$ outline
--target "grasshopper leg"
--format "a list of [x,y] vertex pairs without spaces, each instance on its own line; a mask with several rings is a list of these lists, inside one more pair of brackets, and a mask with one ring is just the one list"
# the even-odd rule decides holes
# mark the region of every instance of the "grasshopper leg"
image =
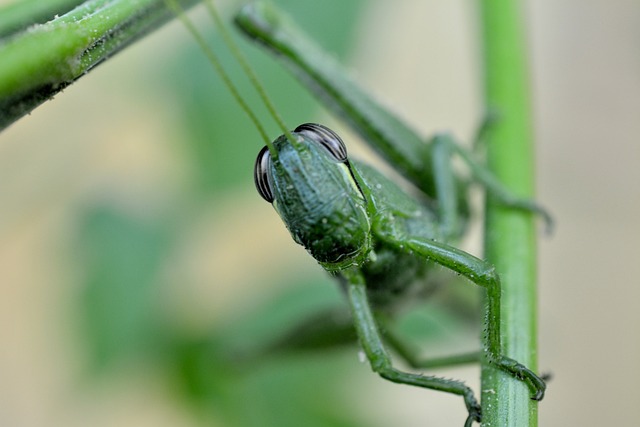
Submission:
[[485,352],[488,360],[506,372],[528,384],[531,391],[533,400],[539,400],[543,398],[546,387],[545,381],[527,367],[514,360],[504,356],[501,352],[500,323],[500,299],[501,295],[500,280],[493,266],[489,263],[454,247],[419,236],[403,236],[399,239],[396,232],[381,233],[381,238],[400,249],[409,250],[416,254],[439,264],[467,278],[477,285],[485,288],[487,292],[488,309],[487,318],[487,336]]
[[370,363],[372,370],[384,378],[396,383],[406,384],[451,393],[462,396],[469,414],[464,426],[471,426],[473,421],[481,422],[480,407],[471,389],[463,383],[459,381],[433,376],[425,376],[401,371],[393,367],[391,359],[384,346],[379,329],[368,301],[365,281],[361,272],[356,267],[341,272],[345,279],[347,288],[347,294],[358,336],[362,347]]
[[387,324],[386,319],[382,322],[380,316],[377,316],[378,323],[381,323],[385,331],[384,336],[384,341],[398,356],[404,360],[407,365],[414,369],[431,369],[456,366],[467,364],[478,363],[481,359],[482,353],[478,351],[457,354],[439,357],[424,358],[418,355],[417,351],[401,339],[392,331],[384,325]]
[[540,215],[545,222],[547,233],[551,233],[553,229],[553,220],[550,214],[543,208],[532,200],[520,197],[507,188],[496,178],[490,172],[486,167],[474,159],[472,155],[465,148],[458,145],[449,134],[437,134],[431,140],[433,155],[433,167],[436,180],[436,196],[441,206],[441,215],[445,232],[450,230],[458,212],[452,210],[457,207],[456,194],[451,161],[451,157],[456,154],[462,159],[469,169],[474,180],[480,183],[491,197],[495,197],[501,204],[507,207],[531,212]]

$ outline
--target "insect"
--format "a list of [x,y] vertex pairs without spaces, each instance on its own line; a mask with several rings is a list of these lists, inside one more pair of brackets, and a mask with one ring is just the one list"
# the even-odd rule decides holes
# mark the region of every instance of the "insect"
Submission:
[[[468,212],[465,183],[452,168],[451,158],[456,154],[467,164],[474,180],[482,184],[490,194],[507,206],[537,212],[549,220],[547,214],[533,202],[512,195],[448,135],[436,135],[426,143],[405,125],[373,101],[310,43],[277,20],[273,11],[252,4],[244,8],[236,22],[251,37],[281,54],[294,73],[312,82],[311,86],[338,113],[349,121],[360,134],[422,192],[419,198],[406,192],[390,179],[369,165],[349,158],[345,143],[334,131],[320,124],[306,122],[289,132],[282,124],[283,134],[272,142],[261,129],[265,146],[259,153],[255,164],[254,179],[259,195],[273,206],[292,236],[341,286],[347,299],[360,344],[373,370],[385,379],[395,382],[462,395],[468,414],[465,427],[481,421],[481,410],[472,390],[460,381],[406,372],[395,367],[388,349],[392,349],[414,367],[422,366],[399,341],[380,333],[390,308],[420,284],[414,279],[428,276],[436,264],[445,267],[486,290],[488,303],[485,356],[489,361],[529,386],[532,400],[542,400],[546,387],[545,382],[529,368],[501,354],[499,326],[500,278],[491,264],[457,248],[454,243],[464,234]],[[235,92],[232,84],[222,70],[216,65],[228,87]],[[270,103],[257,81],[256,87],[269,107]],[[213,52],[207,51],[214,64],[219,63]],[[261,128],[246,105],[257,127]],[[220,21],[210,4],[215,20]],[[466,358],[478,359],[477,353]]]

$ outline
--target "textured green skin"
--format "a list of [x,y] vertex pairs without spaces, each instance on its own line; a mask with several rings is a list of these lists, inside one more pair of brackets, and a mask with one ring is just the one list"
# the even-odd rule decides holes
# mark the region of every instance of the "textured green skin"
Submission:
[[380,237],[391,233],[399,239],[404,235],[420,236],[429,239],[440,240],[444,237],[440,231],[435,213],[425,204],[419,203],[396,184],[372,167],[360,162],[337,163],[323,148],[316,143],[296,134],[299,143],[295,148],[284,135],[273,141],[279,156],[271,162],[270,181],[274,195],[274,206],[296,242],[300,244],[328,271],[337,273],[341,270],[354,266],[360,268],[367,284],[368,296],[372,305],[378,309],[390,307],[400,299],[413,295],[407,289],[417,284],[424,287],[423,279],[431,263],[394,247]]
[[330,157],[323,147],[299,134],[294,134],[300,141],[296,147],[283,135],[273,143],[278,153],[277,158],[272,155],[270,180],[274,198],[274,206],[282,218],[295,241],[304,246],[317,261],[331,271],[362,263],[369,252],[370,242],[369,230],[370,226],[366,202],[356,186],[347,165],[338,163]]
[[353,161],[352,164],[355,175],[369,203],[369,216],[371,220],[372,248],[376,258],[362,265],[361,269],[366,281],[368,296],[371,304],[378,309],[391,308],[397,303],[416,295],[410,290],[417,286],[425,289],[428,269],[432,266],[431,262],[390,245],[381,235],[392,234],[401,240],[404,235],[420,236],[428,239],[441,240],[445,237],[439,228],[435,212],[425,204],[418,203],[415,198],[411,197],[395,183],[367,164]]

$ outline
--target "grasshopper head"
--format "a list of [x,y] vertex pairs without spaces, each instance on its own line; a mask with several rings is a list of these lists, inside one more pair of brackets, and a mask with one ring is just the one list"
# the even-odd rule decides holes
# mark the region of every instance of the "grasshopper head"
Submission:
[[259,154],[255,166],[255,183],[260,195],[274,206],[295,241],[305,247],[310,254],[328,270],[337,270],[361,263],[368,254],[370,246],[370,224],[367,212],[367,203],[354,177],[347,158],[346,147],[337,134],[322,125],[314,124],[302,124],[292,132],[295,144],[283,135],[273,142],[273,152],[265,146]]

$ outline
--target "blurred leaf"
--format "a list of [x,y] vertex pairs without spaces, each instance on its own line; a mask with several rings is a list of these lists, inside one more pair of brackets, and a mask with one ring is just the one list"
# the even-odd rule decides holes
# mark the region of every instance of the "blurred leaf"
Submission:
[[302,357],[281,355],[277,358],[266,358],[249,364],[221,358],[228,350],[214,338],[206,342],[194,342],[175,349],[177,358],[173,365],[177,370],[177,379],[188,400],[199,412],[203,411],[213,419],[223,419],[225,426],[251,427],[286,426],[356,426],[358,414],[349,410],[348,399],[342,399],[338,390],[343,391],[347,383],[345,378],[353,378],[347,370],[357,362],[355,346],[348,352],[323,352],[307,353]]
[[459,345],[461,344],[465,347],[470,346],[467,351],[473,351],[479,348],[477,340],[477,328],[480,323],[477,318],[475,322],[460,317],[453,307],[441,303],[442,299],[437,297],[436,301],[428,301],[414,307],[398,318],[394,328],[404,337],[403,341],[410,343],[413,348],[423,351],[426,357],[442,356],[451,354],[460,351]]
[[176,335],[164,353],[170,358],[165,365],[175,368],[175,378],[181,391],[190,403],[215,419],[223,419],[225,426],[259,427],[278,426],[358,426],[357,415],[348,410],[346,401],[336,396],[336,389],[344,388],[349,369],[356,361],[356,343],[354,339],[348,351],[324,351],[306,352],[302,355],[280,351],[270,353],[269,343],[290,330],[292,326],[309,315],[333,306],[344,304],[336,287],[328,279],[298,288],[290,288],[262,306],[254,308],[248,313],[242,313],[207,336],[188,337],[183,334]]
[[352,426],[361,425],[357,421],[357,414],[348,410],[348,402],[335,392],[344,388],[344,379],[349,366],[355,362],[354,354],[336,353],[322,353],[307,357],[287,357],[269,360],[264,363],[239,369],[228,363],[221,363],[217,357],[222,353],[211,343],[184,347],[178,362],[183,387],[189,392],[190,402],[201,412],[208,413],[214,419],[223,419],[225,426],[245,427],[292,426]]
[[[172,336],[168,342],[169,353],[174,353],[188,365],[185,369],[186,381],[197,395],[207,395],[204,391],[209,388],[203,381],[212,376],[205,374],[197,378],[189,378],[189,374],[192,370],[194,360],[200,358],[211,361],[204,370],[215,369],[215,365],[225,365],[229,368],[243,371],[256,369],[282,354],[269,353],[272,343],[286,334],[302,320],[316,313],[325,311],[328,307],[338,307],[346,305],[336,287],[328,279],[305,283],[300,283],[293,278],[289,278],[290,284],[281,292],[259,306],[250,308],[247,312],[241,312],[221,325],[216,325],[215,329],[203,336],[190,336],[180,333]],[[322,273],[321,279],[326,279]]]
[[266,426],[295,427],[303,425],[311,427],[338,426],[352,426],[363,425],[357,419],[357,413],[351,409],[348,400],[343,398],[349,393],[344,389],[345,384],[342,380],[348,373],[347,368],[356,361],[354,354],[345,359],[340,353],[320,354],[306,358],[284,358],[265,369],[245,378],[244,384],[237,391],[238,408],[236,412],[241,426]]
[[91,367],[99,371],[145,350],[153,341],[157,332],[158,314],[155,308],[158,273],[168,249],[169,240],[166,232],[160,224],[129,216],[110,207],[99,207],[87,212],[81,222],[78,244],[79,258],[84,265],[85,274],[80,302],[81,306],[82,324],[85,330],[89,349]]
[[334,308],[347,308],[346,304],[336,284],[318,267],[318,274],[303,278],[293,277],[283,279],[291,284],[259,307],[254,307],[250,312],[229,320],[227,328],[229,332],[223,336],[229,347],[237,348],[241,351],[249,351],[253,348],[260,348],[278,339],[287,331],[305,319]]

